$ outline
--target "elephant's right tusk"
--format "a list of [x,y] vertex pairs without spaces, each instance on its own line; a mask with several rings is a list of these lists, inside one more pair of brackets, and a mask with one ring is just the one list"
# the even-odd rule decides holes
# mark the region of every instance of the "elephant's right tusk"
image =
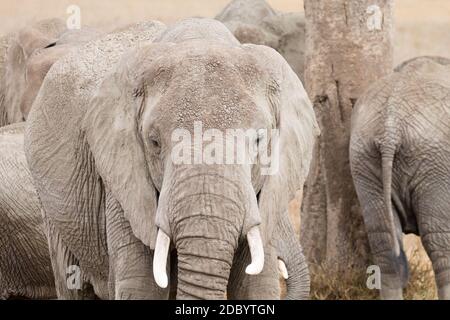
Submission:
[[260,232],[258,226],[256,226],[251,228],[247,234],[247,238],[250,251],[251,255],[251,264],[246,267],[246,273],[252,275],[256,275],[260,273],[263,269],[264,265],[264,252],[263,245]]
[[153,272],[155,280],[158,286],[165,289],[168,285],[168,278],[166,268],[168,253],[170,245],[170,239],[160,228],[158,231],[156,243],[155,248],[153,263]]
[[287,280],[288,278],[288,273],[287,268],[284,262],[285,261],[283,261],[279,259],[278,262],[278,267],[279,271],[283,278],[283,279]]

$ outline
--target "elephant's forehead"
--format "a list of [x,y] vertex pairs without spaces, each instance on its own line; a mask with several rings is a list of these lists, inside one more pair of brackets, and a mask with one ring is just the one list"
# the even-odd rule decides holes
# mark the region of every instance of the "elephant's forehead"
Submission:
[[[195,47],[195,50],[183,53],[179,51],[172,58],[171,65],[163,73],[162,68],[158,68],[158,76],[165,80],[155,79],[154,83],[164,83],[163,93],[157,105],[158,111],[164,117],[171,117],[177,126],[186,125],[190,127],[196,121],[201,121],[205,128],[224,128],[249,126],[258,121],[260,104],[264,104],[264,100],[268,75],[250,54],[239,48],[228,48],[211,46],[204,48]],[[161,62],[162,66],[167,64]]]
[[162,97],[158,106],[159,112],[163,118],[170,119],[174,126],[179,127],[192,127],[195,122],[201,121],[204,128],[214,128],[218,129],[223,128],[237,127],[238,128],[251,126],[258,116],[258,107],[253,99],[242,88],[218,87],[209,86],[207,88],[204,86],[194,86],[180,87],[178,86],[172,90],[168,91],[166,96]]

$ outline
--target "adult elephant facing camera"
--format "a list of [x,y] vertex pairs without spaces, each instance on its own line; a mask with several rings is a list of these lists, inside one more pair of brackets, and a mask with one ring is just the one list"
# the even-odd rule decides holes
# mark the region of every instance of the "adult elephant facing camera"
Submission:
[[[62,247],[77,260],[87,280],[99,292],[109,273],[110,295],[116,298],[164,298],[168,292],[156,289],[155,282],[162,287],[167,286],[167,256],[172,242],[177,254],[175,276],[170,282],[177,284],[177,299],[198,299],[249,298],[279,298],[277,256],[285,262],[289,271],[288,298],[306,298],[309,292],[309,279],[306,264],[286,213],[288,201],[303,184],[308,171],[313,141],[318,131],[312,108],[300,81],[284,60],[273,50],[263,46],[241,45],[221,23],[208,19],[189,19],[176,24],[164,32],[155,42],[145,44],[129,53],[113,68],[111,51],[100,59],[94,59],[86,49],[53,67],[30,114],[26,135],[26,152],[33,176],[47,216],[58,238],[50,245]],[[280,164],[278,173],[271,176],[261,176],[259,164],[208,165],[204,164],[177,164],[172,161],[171,151],[176,142],[172,141],[172,133],[176,129],[192,130],[196,121],[200,121],[205,129],[280,129]],[[67,262],[55,261],[61,271],[65,269]]]

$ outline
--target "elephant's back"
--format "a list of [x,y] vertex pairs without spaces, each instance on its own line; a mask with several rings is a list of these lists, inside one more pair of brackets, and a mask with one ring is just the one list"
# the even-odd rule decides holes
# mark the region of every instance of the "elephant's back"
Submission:
[[442,61],[431,58],[417,59],[404,66],[400,73],[400,81],[392,84],[396,90],[392,93],[401,106],[402,115],[401,124],[405,131],[404,134],[415,142],[422,142],[426,146],[442,140],[450,141],[450,64],[443,64]]
[[227,5],[215,18],[216,19],[223,22],[232,21],[238,21],[251,24],[258,24],[262,19],[276,15],[276,13],[270,6],[267,2],[258,0],[234,0]]
[[199,45],[203,45],[217,43],[235,47],[240,45],[239,41],[234,36],[223,23],[217,20],[206,18],[188,18],[177,23],[167,28],[155,41],[156,42],[180,43],[190,41],[201,41]]
[[416,143],[427,143],[431,140],[442,139],[450,139],[450,98],[450,65],[444,65],[433,59],[419,59],[404,65],[402,69],[380,80],[369,88],[358,100],[352,114],[352,136],[364,137],[375,141],[381,139],[386,129],[387,123],[395,123],[397,134],[406,137]]

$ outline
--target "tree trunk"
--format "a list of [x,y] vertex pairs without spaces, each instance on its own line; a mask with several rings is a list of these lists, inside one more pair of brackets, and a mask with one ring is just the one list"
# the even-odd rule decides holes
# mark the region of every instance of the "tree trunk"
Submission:
[[366,268],[370,259],[368,243],[358,202],[351,177],[349,162],[349,145],[351,113],[356,100],[371,83],[392,72],[393,62],[393,0],[305,0],[306,32],[306,55],[305,86],[314,107],[322,132],[315,148],[314,159],[307,185],[303,210],[301,240],[307,257],[310,262],[332,264],[336,271],[346,270],[351,267]]

